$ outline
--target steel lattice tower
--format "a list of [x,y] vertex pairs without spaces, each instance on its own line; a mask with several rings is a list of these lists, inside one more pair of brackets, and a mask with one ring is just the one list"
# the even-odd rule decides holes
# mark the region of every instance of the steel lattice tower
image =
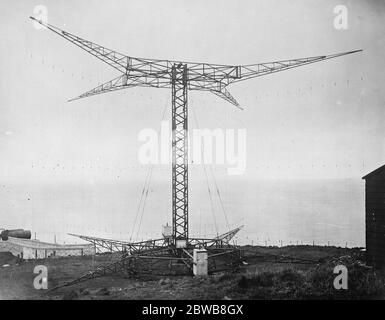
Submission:
[[362,51],[358,50],[334,54],[268,62],[245,65],[228,65],[139,58],[131,57],[79,37],[32,17],[30,18],[89,53],[115,69],[119,72],[119,76],[80,95],[70,101],[113,91],[135,87],[146,87],[171,89],[172,97],[172,219],[173,235],[170,243],[165,243],[163,238],[134,243],[79,235],[77,236],[98,246],[116,252],[123,252],[122,259],[112,264],[97,269],[70,283],[75,283],[121,269],[133,271],[133,267],[126,267],[139,259],[178,259],[191,269],[192,263],[191,249],[198,247],[209,249],[213,252],[212,257],[221,255],[227,252],[233,253],[235,249],[230,247],[229,242],[240,228],[235,229],[211,239],[193,238],[189,236],[188,183],[188,90],[206,91],[214,94],[241,109],[240,105],[227,89],[230,84],[334,58]]

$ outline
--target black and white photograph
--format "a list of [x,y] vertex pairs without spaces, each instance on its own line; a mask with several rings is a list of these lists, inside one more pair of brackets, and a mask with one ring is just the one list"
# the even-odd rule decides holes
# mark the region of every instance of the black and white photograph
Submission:
[[135,300],[142,304],[135,312],[144,318],[220,315],[232,318],[248,314],[247,302],[253,300],[385,300],[385,2],[381,0],[210,0],[107,0],[1,0],[0,44],[0,300]]

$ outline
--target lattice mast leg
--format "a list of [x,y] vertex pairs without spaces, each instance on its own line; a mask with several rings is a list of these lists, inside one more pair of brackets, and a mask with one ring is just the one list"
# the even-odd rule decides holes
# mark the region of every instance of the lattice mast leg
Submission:
[[186,64],[174,64],[172,68],[172,77],[171,81],[172,87],[172,213],[173,235],[173,243],[177,248],[181,248],[187,246],[188,236],[188,137],[187,135],[188,131],[187,88],[188,77]]

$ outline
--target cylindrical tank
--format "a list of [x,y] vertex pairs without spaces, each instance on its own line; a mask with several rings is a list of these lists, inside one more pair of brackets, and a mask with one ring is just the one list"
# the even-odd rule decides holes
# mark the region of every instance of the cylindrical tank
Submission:
[[25,239],[31,239],[31,232],[30,230],[18,229],[14,229],[10,230],[5,230],[1,232],[0,236],[3,241],[6,241],[10,237]]

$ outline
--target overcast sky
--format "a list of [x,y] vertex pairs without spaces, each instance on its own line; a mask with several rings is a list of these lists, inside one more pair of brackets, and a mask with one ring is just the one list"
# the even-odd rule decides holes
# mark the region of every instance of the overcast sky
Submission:
[[[48,22],[74,34],[131,56],[237,65],[336,53],[359,49],[363,52],[234,84],[228,88],[245,109],[241,111],[215,96],[204,92],[189,92],[189,108],[195,110],[200,128],[245,129],[247,133],[246,173],[240,176],[228,176],[223,167],[214,167],[231,224],[238,224],[241,218],[248,228],[243,235],[310,241],[318,239],[364,244],[364,192],[362,176],[385,163],[384,123],[385,7],[382,1],[301,0],[293,1],[69,1],[2,1],[0,5],[2,16],[0,23],[0,187],[0,226],[30,228],[52,239],[54,233],[77,232],[123,238],[133,223],[148,167],[139,165],[137,158],[139,148],[138,133],[145,128],[158,129],[164,108],[166,120],[171,118],[171,91],[162,89],[135,88],[92,97],[68,103],[67,100],[117,76],[116,71],[62,38],[47,30],[36,30],[29,18],[37,4],[48,8]],[[164,165],[154,168],[151,200],[146,210],[152,214],[142,223],[148,227],[142,237],[159,235],[161,224],[170,220],[171,194],[170,166]],[[190,173],[190,205],[193,229],[199,231],[202,215],[209,232],[213,233],[210,204],[203,181],[204,175],[200,167],[192,166]],[[317,179],[330,178],[351,178],[351,182],[328,183],[304,182],[299,184],[261,183],[265,179],[294,179],[299,178]],[[348,30],[337,30],[333,24],[336,5],[345,5],[348,11]],[[190,129],[197,125],[190,111]],[[216,217],[225,231],[223,217]]]
[[[170,105],[170,90],[135,88],[68,103],[67,100],[118,75],[113,69],[62,38],[47,30],[36,30],[28,16],[33,15],[34,5],[46,5],[48,9],[48,22],[72,33],[131,56],[208,62],[224,64],[245,64],[326,54],[359,49],[363,52],[235,84],[228,88],[246,110],[241,111],[215,96],[202,92],[190,92],[190,107],[195,109],[201,128],[243,128],[247,130],[247,171],[255,176],[269,178],[330,178],[359,177],[384,163],[384,91],[383,87],[385,60],[384,22],[385,11],[381,1],[210,1],[67,1],[1,1],[0,8],[3,13],[0,31],[1,42],[0,79],[0,174],[4,176],[44,176],[47,168],[62,167],[61,175],[71,174],[84,167],[116,168],[137,167],[138,133],[143,128],[158,128],[163,108]],[[348,30],[338,30],[333,27],[333,8],[341,3],[348,8]],[[190,128],[197,127],[190,116]],[[98,170],[95,174],[104,175],[106,171]],[[169,106],[165,117],[170,118]]]

